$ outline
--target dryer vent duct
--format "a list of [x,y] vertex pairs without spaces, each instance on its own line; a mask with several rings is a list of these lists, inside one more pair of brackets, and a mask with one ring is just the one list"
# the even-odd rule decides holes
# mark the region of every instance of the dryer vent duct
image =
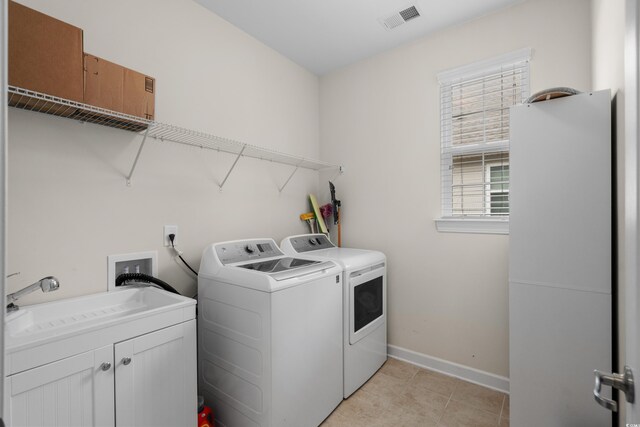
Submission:
[[384,18],[379,19],[380,23],[388,30],[393,29],[411,20],[417,18],[421,16],[416,6],[411,6]]

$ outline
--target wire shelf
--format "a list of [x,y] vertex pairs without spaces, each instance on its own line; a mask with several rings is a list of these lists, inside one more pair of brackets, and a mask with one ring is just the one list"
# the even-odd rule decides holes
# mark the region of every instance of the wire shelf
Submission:
[[162,123],[154,122],[149,129],[147,136],[159,140],[172,142],[231,154],[284,164],[296,167],[304,168],[318,171],[319,170],[337,168],[337,165],[293,155],[244,143],[234,140]]
[[41,93],[13,86],[8,86],[8,105],[12,107],[72,119],[83,122],[102,125],[138,133],[143,138],[130,172],[126,178],[127,184],[131,186],[131,180],[146,140],[149,138],[213,150],[235,155],[236,159],[219,187],[222,188],[233,170],[240,157],[248,157],[293,166],[294,170],[284,184],[279,190],[282,191],[299,167],[316,171],[328,169],[339,169],[342,173],[342,167],[328,163],[288,154],[189,129],[153,121]]
[[15,108],[54,115],[55,116],[68,118],[83,122],[97,124],[135,132],[145,131],[153,122],[152,121],[129,115],[57,97],[30,90],[12,86],[8,86],[8,105]]
[[339,166],[324,162],[284,153],[189,129],[153,121],[49,95],[13,86],[8,86],[8,105],[15,108],[54,115],[84,122],[102,125],[139,133],[155,139],[193,146],[237,155],[242,152],[242,156],[254,158],[314,170],[331,169]]

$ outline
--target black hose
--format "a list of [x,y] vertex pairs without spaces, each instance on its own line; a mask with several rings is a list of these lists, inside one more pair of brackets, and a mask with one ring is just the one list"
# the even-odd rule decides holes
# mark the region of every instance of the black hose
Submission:
[[175,248],[174,241],[175,235],[170,233],[169,237],[172,247],[176,252],[181,261],[185,264],[186,267],[190,270],[197,276],[198,276],[198,272],[193,269],[186,261],[181,255],[179,251]]
[[150,283],[156,284],[165,290],[174,293],[181,295],[177,290],[167,283],[159,279],[152,276],[141,273],[123,273],[116,278],[115,285],[116,287],[121,286],[126,286],[126,282],[130,281]]
[[181,255],[178,255],[181,260],[188,268],[190,270],[197,276],[198,276],[198,272],[193,269],[184,259]]

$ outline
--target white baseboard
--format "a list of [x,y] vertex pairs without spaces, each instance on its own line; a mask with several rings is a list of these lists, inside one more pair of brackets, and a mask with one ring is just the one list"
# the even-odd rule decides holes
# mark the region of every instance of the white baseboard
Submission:
[[497,375],[459,364],[392,345],[388,345],[388,355],[393,358],[401,360],[412,364],[421,367],[451,376],[489,388],[509,394],[509,378]]

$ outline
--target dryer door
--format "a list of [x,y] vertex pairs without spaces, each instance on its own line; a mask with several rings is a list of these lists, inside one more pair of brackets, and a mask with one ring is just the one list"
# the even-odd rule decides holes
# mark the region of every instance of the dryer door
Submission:
[[349,340],[350,344],[354,344],[376,329],[384,323],[386,312],[386,287],[385,266],[382,264],[371,268],[352,273],[349,277],[349,320],[350,324],[349,333]]

